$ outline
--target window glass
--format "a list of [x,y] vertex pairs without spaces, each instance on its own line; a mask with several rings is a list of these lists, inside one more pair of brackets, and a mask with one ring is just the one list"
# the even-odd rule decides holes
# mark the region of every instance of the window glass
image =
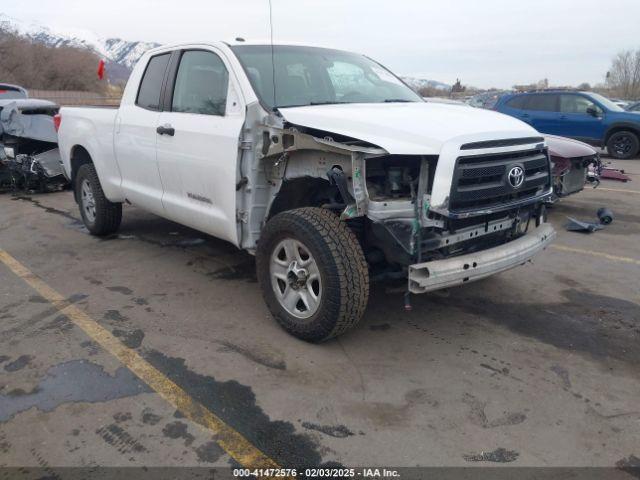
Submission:
[[172,111],[177,112],[224,116],[226,107],[229,77],[227,69],[221,59],[215,53],[204,51],[187,51],[182,56],[176,79],[172,103]]
[[147,109],[156,111],[160,111],[160,99],[162,84],[168,62],[170,57],[170,53],[159,55],[151,58],[142,79],[139,90],[136,104]]
[[543,111],[547,111],[552,112],[557,111],[557,95],[549,94],[538,94],[536,95],[531,95],[528,102],[527,109],[530,110]]
[[524,109],[525,107],[525,102],[527,98],[526,96],[522,95],[515,97],[508,101],[507,104],[510,107],[516,109]]
[[231,47],[239,59],[254,89],[264,105],[271,107],[289,107],[316,104],[347,103],[418,102],[423,101],[419,96],[389,71],[372,60],[362,55],[336,50],[312,47],[286,46],[264,46],[241,45]]
[[560,95],[560,111],[564,113],[581,114],[587,114],[587,110],[589,107],[598,109],[594,102],[585,97],[578,95]]

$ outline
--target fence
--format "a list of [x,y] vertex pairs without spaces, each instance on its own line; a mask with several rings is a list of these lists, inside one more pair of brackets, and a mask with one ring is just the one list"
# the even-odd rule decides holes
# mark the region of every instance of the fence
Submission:
[[121,96],[107,95],[93,92],[79,91],[66,91],[38,90],[29,90],[29,95],[31,98],[48,100],[63,106],[119,106],[121,98]]

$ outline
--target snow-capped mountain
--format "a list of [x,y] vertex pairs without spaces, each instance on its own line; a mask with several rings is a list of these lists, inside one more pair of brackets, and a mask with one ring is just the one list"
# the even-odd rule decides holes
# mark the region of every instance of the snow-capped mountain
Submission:
[[52,47],[68,46],[89,49],[108,62],[117,64],[130,70],[146,50],[161,45],[155,42],[129,41],[118,38],[100,38],[92,32],[80,29],[64,30],[55,29],[33,23],[24,22],[0,13],[0,30],[14,31],[23,36]]
[[414,76],[403,76],[402,78],[408,85],[417,90],[421,88],[434,88],[440,90],[447,91],[451,90],[451,85],[446,84],[438,81],[422,78]]

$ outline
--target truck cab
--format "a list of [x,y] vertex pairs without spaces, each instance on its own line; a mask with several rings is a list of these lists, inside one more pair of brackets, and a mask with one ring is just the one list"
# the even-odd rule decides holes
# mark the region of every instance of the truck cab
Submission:
[[549,157],[544,139],[529,125],[500,113],[426,102],[386,68],[365,56],[339,50],[297,45],[274,45],[240,41],[174,45],[148,51],[133,71],[118,109],[62,108],[59,135],[65,171],[73,183],[84,222],[93,234],[104,235],[116,231],[126,202],[230,242],[256,256],[257,274],[268,309],[288,332],[306,341],[323,341],[343,333],[357,323],[366,308],[370,279],[406,277],[408,293],[421,293],[474,281],[526,263],[552,241],[556,232],[547,224],[544,204],[552,193]]

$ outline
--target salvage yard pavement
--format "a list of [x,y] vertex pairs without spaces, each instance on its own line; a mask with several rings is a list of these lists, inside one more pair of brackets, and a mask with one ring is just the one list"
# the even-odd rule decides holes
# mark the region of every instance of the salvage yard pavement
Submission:
[[[311,466],[315,465],[376,466],[607,466],[628,467],[640,464],[640,161],[615,162],[634,179],[629,183],[608,182],[561,201],[550,210],[550,220],[559,232],[555,244],[529,265],[439,294],[413,296],[413,312],[404,312],[402,293],[384,284],[374,285],[368,310],[358,328],[321,346],[302,343],[281,330],[270,317],[261,298],[252,257],[223,242],[128,206],[120,233],[102,240],[86,234],[70,192],[0,198],[0,463],[4,466],[32,466],[51,471],[68,466]],[[615,222],[590,236],[564,231],[565,217],[590,218],[604,205],[614,210]]]

